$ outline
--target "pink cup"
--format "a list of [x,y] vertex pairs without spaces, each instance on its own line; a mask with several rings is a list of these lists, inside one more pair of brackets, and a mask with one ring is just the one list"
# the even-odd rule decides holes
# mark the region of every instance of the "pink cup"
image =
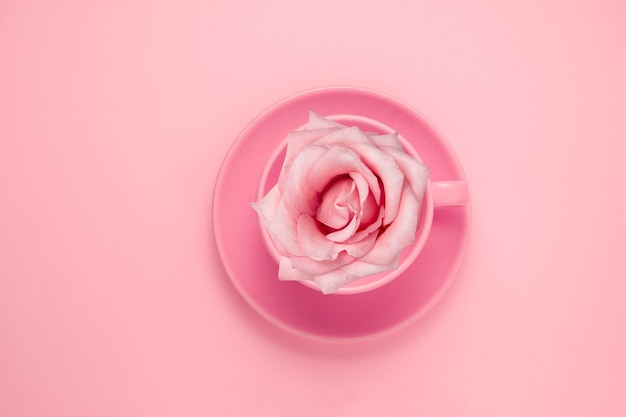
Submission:
[[[426,188],[421,211],[419,225],[414,243],[403,250],[398,269],[384,272],[359,279],[337,290],[332,294],[357,294],[373,290],[392,281],[404,272],[419,255],[428,238],[433,220],[435,209],[442,207],[464,205],[469,202],[469,195],[467,183],[463,181],[429,181]],[[261,199],[277,182],[284,158],[287,145],[286,139],[276,149],[267,162],[259,180],[257,191],[257,202]],[[388,126],[380,122],[367,117],[341,114],[341,115],[324,116],[347,126],[357,126],[364,132],[389,133],[395,131]],[[271,237],[263,224],[258,220],[265,246],[278,264],[280,255]],[[400,140],[406,152],[419,161],[423,162],[414,148],[405,138],[400,135]],[[297,281],[306,286],[319,291],[317,284],[313,281]]]

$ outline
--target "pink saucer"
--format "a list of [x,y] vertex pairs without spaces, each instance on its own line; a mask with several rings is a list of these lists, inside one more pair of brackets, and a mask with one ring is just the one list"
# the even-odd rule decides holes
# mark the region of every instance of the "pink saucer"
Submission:
[[463,170],[453,151],[437,130],[413,109],[391,97],[365,89],[349,87],[329,87],[303,92],[275,104],[250,123],[232,146],[219,172],[214,196],[213,223],[217,247],[228,275],[237,290],[258,313],[281,328],[298,335],[321,340],[347,340],[364,338],[389,332],[409,323],[419,317],[441,297],[450,284],[463,256],[469,236],[470,218],[470,205],[440,208],[435,211],[431,232],[421,253],[402,275],[384,286],[372,291],[353,295],[324,295],[297,282],[284,282],[277,279],[278,266],[264,246],[256,215],[248,204],[256,199],[258,181],[268,159],[290,131],[306,123],[310,109],[322,115],[347,114],[364,116],[381,122],[400,132],[418,151],[425,164],[430,167],[432,181],[465,180]]

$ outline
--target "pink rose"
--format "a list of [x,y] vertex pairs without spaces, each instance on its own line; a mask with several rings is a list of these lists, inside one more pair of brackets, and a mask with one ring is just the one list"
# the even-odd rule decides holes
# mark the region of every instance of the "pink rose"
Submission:
[[380,135],[362,132],[358,127],[347,127],[311,112],[306,130],[290,132],[287,139],[287,151],[278,182],[261,201],[252,204],[266,228],[280,254],[278,278],[282,280],[314,280],[326,295],[359,278],[398,268],[400,253],[414,241],[419,221],[421,204],[430,170],[403,150],[397,132]]

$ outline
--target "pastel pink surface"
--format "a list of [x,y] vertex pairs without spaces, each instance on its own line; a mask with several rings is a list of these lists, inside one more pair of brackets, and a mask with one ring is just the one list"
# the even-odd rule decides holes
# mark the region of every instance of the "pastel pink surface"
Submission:
[[[621,1],[388,1],[371,3],[321,0],[306,7],[286,0],[213,2],[199,1],[4,1],[0,5],[0,416],[381,416],[556,416],[626,416],[626,303],[626,192],[626,77],[626,4]],[[230,282],[213,240],[212,198],[220,164],[243,127],[270,104],[297,92],[328,85],[356,85],[387,93],[424,112],[443,133],[458,156],[471,187],[472,227],[468,247],[453,284],[430,312],[395,333],[354,343],[320,343],[277,329],[247,304]],[[405,307],[391,302],[389,310]]]

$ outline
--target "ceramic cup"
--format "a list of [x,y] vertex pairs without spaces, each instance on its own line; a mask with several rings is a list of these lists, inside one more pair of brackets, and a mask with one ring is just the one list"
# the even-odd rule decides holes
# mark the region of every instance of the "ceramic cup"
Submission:
[[[392,281],[403,273],[419,255],[428,238],[436,208],[450,206],[456,206],[468,204],[469,198],[467,183],[463,181],[431,181],[429,178],[422,203],[419,224],[414,243],[403,250],[398,268],[362,278],[348,284],[333,293],[342,295],[357,294],[373,290]],[[265,195],[277,182],[286,152],[287,142],[285,139],[275,150],[267,162],[260,178],[257,189],[257,201],[261,200]],[[392,128],[378,121],[367,117],[356,115],[330,115],[325,117],[347,126],[358,126],[363,132],[373,132],[382,134],[394,132]],[[280,254],[266,228],[259,219],[259,225],[266,248],[277,263],[279,262]],[[405,151],[420,162],[425,163],[407,139],[399,133],[399,138]],[[298,282],[313,289],[321,291],[313,280],[303,280]],[[295,130],[306,127],[302,126]]]

